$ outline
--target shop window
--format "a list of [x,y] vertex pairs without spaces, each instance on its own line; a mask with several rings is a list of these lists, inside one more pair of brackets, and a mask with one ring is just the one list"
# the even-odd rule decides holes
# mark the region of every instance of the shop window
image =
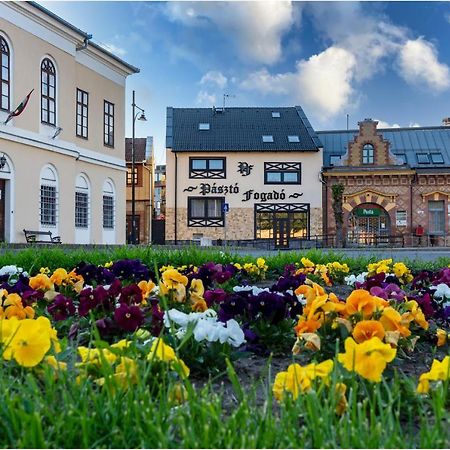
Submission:
[[223,206],[225,201],[224,197],[207,198],[189,197],[188,200],[188,226],[193,227],[224,227],[224,217]]
[[366,144],[363,146],[362,153],[362,163],[365,164],[374,164],[374,146],[371,144]]
[[301,184],[301,163],[297,162],[264,162],[264,184]]
[[201,179],[205,178],[212,179],[222,179],[226,178],[226,158],[198,158],[190,157],[189,160],[189,178],[196,179]]
[[442,200],[443,201],[429,201],[428,204],[429,224],[429,228],[428,230],[430,235],[445,235],[445,212],[444,208],[446,203]]

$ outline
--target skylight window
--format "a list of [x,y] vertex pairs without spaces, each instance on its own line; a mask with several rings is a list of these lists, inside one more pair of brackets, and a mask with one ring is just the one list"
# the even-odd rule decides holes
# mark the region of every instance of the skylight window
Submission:
[[402,161],[402,164],[407,164],[407,160],[406,155],[405,153],[396,153],[394,154],[397,159]]
[[199,130],[210,130],[210,124],[208,123],[199,123]]
[[280,112],[274,111],[272,113],[272,118],[280,118],[281,116],[280,117]]
[[432,163],[437,164],[443,164],[444,162],[443,155],[440,153],[431,153],[431,159]]
[[271,135],[263,135],[262,138],[263,142],[267,143],[274,142],[273,136]]
[[417,160],[419,164],[429,164],[430,162],[428,153],[417,153]]
[[338,165],[340,165],[339,164],[341,160],[341,156],[339,155],[330,155],[330,164],[331,166]]
[[299,137],[298,135],[289,135],[288,137],[288,141],[291,143],[298,143],[300,142]]

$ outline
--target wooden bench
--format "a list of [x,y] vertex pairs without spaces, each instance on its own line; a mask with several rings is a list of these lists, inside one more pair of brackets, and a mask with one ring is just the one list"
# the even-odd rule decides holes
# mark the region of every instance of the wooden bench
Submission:
[[[39,231],[29,230],[23,229],[27,243],[31,243],[54,244],[61,244],[61,240],[60,236],[52,236],[52,231]],[[49,238],[46,240],[41,238],[47,237]]]

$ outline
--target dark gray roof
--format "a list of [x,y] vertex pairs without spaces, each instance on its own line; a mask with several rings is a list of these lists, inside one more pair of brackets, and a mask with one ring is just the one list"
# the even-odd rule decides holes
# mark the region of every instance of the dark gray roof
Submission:
[[[167,108],[166,147],[175,152],[218,151],[318,151],[322,145],[300,106],[294,107],[249,107],[245,108],[233,107],[227,107],[225,111],[221,108]],[[273,136],[273,142],[263,142],[262,135]],[[299,136],[299,142],[288,142],[288,136]],[[199,124],[209,124],[209,130],[199,130]],[[278,112],[281,116],[277,118],[272,117],[272,112]]]
[[[421,127],[377,129],[384,139],[389,140],[391,152],[397,155],[404,155],[406,162],[410,167],[421,169],[450,167],[450,126],[439,126],[437,127]],[[334,131],[318,131],[317,133],[324,147],[323,156],[324,167],[330,167],[330,155],[342,156],[346,153],[348,146],[348,142],[354,139],[360,130],[336,130]],[[433,163],[430,155],[439,153],[443,156],[444,163]],[[419,163],[417,157],[419,153],[424,153],[428,154],[429,163]]]

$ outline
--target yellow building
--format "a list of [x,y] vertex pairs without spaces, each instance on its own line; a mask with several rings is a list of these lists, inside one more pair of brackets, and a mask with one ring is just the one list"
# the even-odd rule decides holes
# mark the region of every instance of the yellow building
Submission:
[[[80,244],[125,243],[125,216],[120,212],[125,210],[125,86],[126,78],[138,70],[90,41],[91,37],[39,5],[31,2],[0,2],[1,97],[0,108],[0,157],[0,167],[4,163],[0,171],[0,239],[9,242],[25,242],[24,230],[51,231],[53,236],[60,236],[62,242]],[[7,121],[11,114],[32,90],[28,103],[21,114]]]
[[[136,243],[146,244],[151,242],[151,235],[153,211],[154,206],[153,199],[153,167],[152,163],[153,147],[153,137],[135,138],[135,172],[134,176],[135,190],[135,203]],[[127,187],[126,191],[127,195],[126,212],[127,216],[126,229],[127,242],[131,244],[132,216],[132,186],[133,182],[132,173],[132,139],[126,137],[125,149],[125,153],[127,169]]]

